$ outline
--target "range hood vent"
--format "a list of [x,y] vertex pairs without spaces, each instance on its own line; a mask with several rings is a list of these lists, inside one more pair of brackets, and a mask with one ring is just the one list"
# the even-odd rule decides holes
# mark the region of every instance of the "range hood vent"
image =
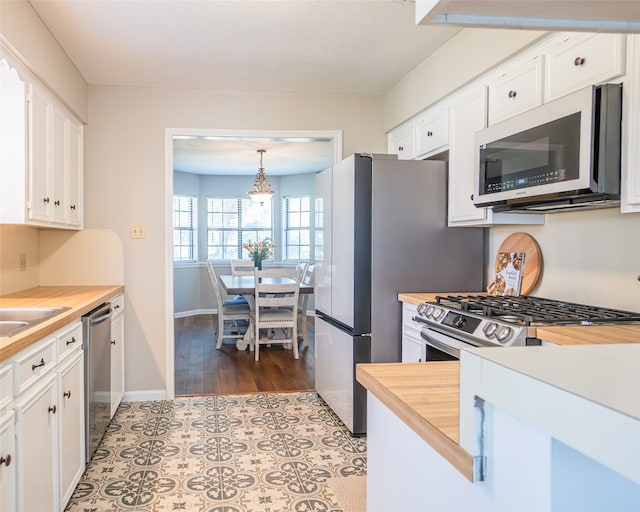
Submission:
[[477,0],[416,0],[416,24],[422,25],[435,24],[447,24],[459,26],[530,29],[560,31],[580,31],[634,33],[640,33],[640,2],[624,0],[522,0],[518,1],[508,0],[495,0],[491,1]]

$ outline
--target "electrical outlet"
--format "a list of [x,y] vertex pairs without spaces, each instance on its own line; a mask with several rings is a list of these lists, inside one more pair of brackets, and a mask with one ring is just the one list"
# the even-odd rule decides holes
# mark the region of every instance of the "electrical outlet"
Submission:
[[26,259],[26,254],[24,253],[20,253],[19,256],[19,270],[22,271],[26,271],[27,266]]
[[130,224],[130,238],[135,239],[142,239],[146,238],[146,225],[144,224]]

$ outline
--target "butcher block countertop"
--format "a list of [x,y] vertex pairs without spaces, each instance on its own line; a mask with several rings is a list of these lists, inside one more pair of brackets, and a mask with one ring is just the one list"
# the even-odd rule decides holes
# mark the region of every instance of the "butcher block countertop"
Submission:
[[[358,381],[467,478],[472,481],[472,455],[460,446],[459,405],[460,387],[460,361],[433,361],[428,364],[412,363],[358,364],[355,372]],[[608,325],[598,326],[546,327],[537,329],[537,336],[541,339],[562,346],[580,345],[593,347],[606,344],[640,343],[640,325]],[[431,293],[400,293],[397,300],[417,305],[426,301],[434,301],[436,295],[479,294],[483,292],[435,292]],[[548,350],[543,347],[532,347],[537,349]]]
[[358,364],[356,370],[356,378],[363,386],[383,403],[407,425],[463,474],[467,479],[472,480],[472,456],[459,446],[459,361],[438,361],[427,364],[421,363],[400,363]]
[[96,307],[124,292],[124,285],[106,286],[58,286],[36,287],[5,295],[0,296],[0,307],[10,308],[25,307],[69,307],[70,309],[13,336],[5,338],[0,338],[0,362],[4,361],[37,341],[63,327],[67,324],[79,318]]

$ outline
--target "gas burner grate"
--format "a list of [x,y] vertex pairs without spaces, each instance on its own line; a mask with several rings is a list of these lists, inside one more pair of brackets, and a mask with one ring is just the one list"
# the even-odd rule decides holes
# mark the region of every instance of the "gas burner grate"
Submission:
[[527,296],[508,297],[504,296],[463,295],[436,296],[437,303],[450,308],[465,311],[487,317],[501,318],[507,321],[529,325],[579,325],[640,322],[640,313],[631,312],[537,297]]

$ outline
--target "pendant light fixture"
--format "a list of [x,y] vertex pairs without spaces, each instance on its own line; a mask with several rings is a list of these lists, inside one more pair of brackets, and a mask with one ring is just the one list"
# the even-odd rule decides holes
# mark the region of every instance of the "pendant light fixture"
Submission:
[[259,202],[262,206],[265,201],[270,200],[274,193],[268,180],[263,165],[263,154],[267,151],[264,149],[258,149],[257,152],[260,153],[260,166],[253,185],[253,189],[248,193],[252,200]]

